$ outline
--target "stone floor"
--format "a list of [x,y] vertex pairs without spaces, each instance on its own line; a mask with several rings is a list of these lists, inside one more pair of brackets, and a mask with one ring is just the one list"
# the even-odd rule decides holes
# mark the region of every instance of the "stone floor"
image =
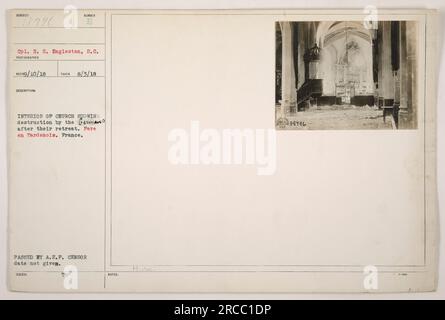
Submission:
[[[288,113],[286,116],[287,120],[285,126],[280,129],[295,129],[299,130],[310,129],[316,130],[323,129],[357,130],[364,129],[393,129],[392,119],[391,115],[386,117],[386,122],[383,121],[383,111],[378,109],[377,107],[345,105],[339,106],[315,106],[310,108],[305,111],[300,111],[296,113]],[[279,106],[276,110],[276,120],[281,117]]]

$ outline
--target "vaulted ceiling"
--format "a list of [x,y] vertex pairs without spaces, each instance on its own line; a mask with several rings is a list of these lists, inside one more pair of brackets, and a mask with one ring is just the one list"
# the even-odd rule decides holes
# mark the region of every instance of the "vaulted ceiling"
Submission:
[[317,41],[322,47],[327,46],[334,41],[349,35],[355,35],[371,43],[372,38],[369,30],[365,28],[362,22],[356,21],[344,21],[330,22],[326,21],[319,24],[317,30]]

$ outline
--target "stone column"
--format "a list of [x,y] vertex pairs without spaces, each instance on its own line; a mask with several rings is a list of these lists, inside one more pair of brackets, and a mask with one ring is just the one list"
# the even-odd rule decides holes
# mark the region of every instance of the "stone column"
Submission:
[[286,118],[286,114],[288,114],[292,106],[293,109],[296,105],[296,82],[293,55],[292,30],[290,22],[280,22],[280,26],[282,35],[282,81],[281,85],[282,89],[282,93],[281,108],[280,112],[282,118]]
[[379,32],[380,39],[379,40],[379,51],[380,55],[379,72],[379,100],[380,98],[384,106],[392,106],[394,101],[394,79],[392,67],[391,54],[391,21],[379,21],[379,30],[381,27],[381,32]]
[[401,21],[400,24],[400,82],[400,108],[405,110],[407,107],[407,93],[409,82],[408,80],[407,55],[406,28],[406,21]]
[[417,55],[417,22],[413,21],[406,21],[406,67],[407,71],[406,96],[406,101],[408,114],[410,115],[411,124],[415,129],[417,126],[417,69],[416,65]]
[[393,104],[395,108],[399,108],[400,104],[401,89],[400,84],[401,80],[400,67],[401,52],[400,47],[400,21],[391,21],[391,62],[393,74],[394,82],[394,102]]

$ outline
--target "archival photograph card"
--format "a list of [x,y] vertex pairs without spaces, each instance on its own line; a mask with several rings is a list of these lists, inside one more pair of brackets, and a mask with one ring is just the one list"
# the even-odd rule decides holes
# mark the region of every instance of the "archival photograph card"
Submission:
[[436,55],[437,15],[435,10],[188,10],[87,10],[70,7],[60,10],[8,10],[9,258],[9,287],[11,291],[50,292],[411,292],[435,291],[437,278],[438,219],[436,189]]

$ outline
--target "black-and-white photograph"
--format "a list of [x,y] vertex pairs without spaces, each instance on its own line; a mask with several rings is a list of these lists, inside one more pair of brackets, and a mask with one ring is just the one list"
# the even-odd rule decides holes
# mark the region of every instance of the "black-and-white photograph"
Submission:
[[417,129],[417,96],[417,59],[417,34],[418,30],[416,21],[305,21],[301,22],[281,21],[275,24],[276,31],[275,100],[275,121],[277,129],[390,129]]

